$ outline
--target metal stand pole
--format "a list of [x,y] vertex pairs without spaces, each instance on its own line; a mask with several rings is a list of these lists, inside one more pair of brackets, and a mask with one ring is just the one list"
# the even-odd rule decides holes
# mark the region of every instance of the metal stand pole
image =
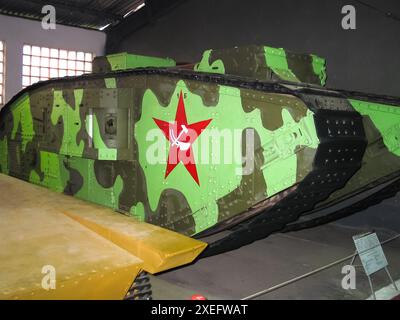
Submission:
[[358,256],[359,256],[357,251],[355,251],[355,252],[352,259],[350,263],[350,265],[354,266],[355,268],[360,267],[364,267],[361,265],[356,265],[354,264]]
[[358,254],[357,251],[356,251],[350,263],[350,265],[353,265]]
[[400,291],[399,290],[396,284],[391,276],[391,275],[388,269],[387,268],[386,266],[385,269],[385,270],[388,276],[396,291]]
[[367,275],[368,279],[371,290],[374,300],[376,300],[376,296],[372,283],[370,276],[368,274],[368,277]]

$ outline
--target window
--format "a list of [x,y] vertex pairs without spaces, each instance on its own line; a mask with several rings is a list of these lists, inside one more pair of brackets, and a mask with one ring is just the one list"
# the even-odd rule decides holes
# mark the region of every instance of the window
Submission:
[[0,105],[3,105],[4,103],[4,88],[5,76],[4,78],[5,70],[5,60],[4,49],[4,45],[3,41],[0,41]]
[[93,54],[91,53],[43,47],[28,45],[24,45],[23,50],[23,57],[22,84],[23,88],[33,84],[39,81],[47,80],[51,78],[55,78],[69,76],[76,76],[92,72],[92,66]]

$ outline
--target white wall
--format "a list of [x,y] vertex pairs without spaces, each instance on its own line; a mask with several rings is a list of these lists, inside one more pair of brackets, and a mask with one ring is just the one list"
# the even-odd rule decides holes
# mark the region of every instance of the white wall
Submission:
[[57,25],[55,30],[46,30],[42,29],[40,21],[36,21],[2,15],[0,15],[0,40],[5,42],[5,59],[6,63],[5,76],[5,100],[6,102],[22,89],[22,49],[24,44],[28,44],[58,48],[72,50],[76,50],[94,53],[96,56],[104,54],[106,38],[105,33],[98,31],[86,30],[86,29]]

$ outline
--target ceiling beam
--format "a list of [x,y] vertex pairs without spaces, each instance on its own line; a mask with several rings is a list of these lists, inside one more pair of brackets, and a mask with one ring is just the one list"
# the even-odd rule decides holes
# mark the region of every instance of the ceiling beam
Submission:
[[94,9],[90,9],[74,5],[65,1],[45,0],[22,0],[26,2],[35,3],[41,5],[53,5],[57,10],[57,8],[61,9],[68,10],[74,13],[79,13],[87,15],[104,20],[104,22],[118,22],[122,20],[124,16],[110,13],[100,10]]

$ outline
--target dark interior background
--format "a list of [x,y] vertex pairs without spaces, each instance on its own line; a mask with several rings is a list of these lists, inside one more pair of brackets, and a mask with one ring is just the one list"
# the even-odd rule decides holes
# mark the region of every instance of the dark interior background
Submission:
[[[124,30],[131,28],[129,34],[122,39],[117,37],[121,32],[108,34],[108,53],[127,51],[136,53],[160,56],[168,56],[182,62],[193,62],[199,60],[203,51],[212,48],[220,48],[252,44],[264,44],[275,47],[281,47],[300,52],[314,53],[327,59],[328,75],[328,86],[400,96],[400,18],[400,0],[364,0],[363,3],[379,8],[380,12],[357,1],[327,0],[185,0],[159,18],[153,18],[149,24],[137,28],[127,25],[123,26]],[[355,5],[357,26],[357,30],[343,30],[341,26],[342,15],[341,10],[345,4]],[[392,17],[386,16],[384,12],[392,12]]]
[[[108,34],[108,53],[126,51],[134,53],[170,57],[182,62],[198,62],[205,49],[230,47],[251,44],[264,44],[275,47],[281,47],[300,52],[314,53],[326,58],[328,71],[328,86],[337,88],[400,96],[400,17],[400,0],[366,0],[362,1],[322,0],[273,0],[186,0],[157,18],[152,16],[150,23],[144,24],[149,15],[142,11],[141,16],[142,22],[138,23],[140,17],[136,17],[131,24],[126,23]],[[399,195],[397,197],[339,222],[351,226],[362,226],[400,230],[399,207]],[[342,30],[341,23],[343,16],[340,9],[347,4],[355,5],[357,30]]]

